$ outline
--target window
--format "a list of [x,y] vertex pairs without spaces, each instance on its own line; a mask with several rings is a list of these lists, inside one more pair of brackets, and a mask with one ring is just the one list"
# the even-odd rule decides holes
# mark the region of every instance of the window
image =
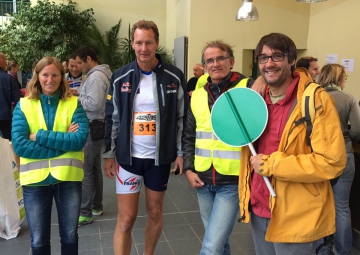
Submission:
[[[0,1],[0,16],[13,16],[13,12],[16,12],[17,7],[21,0],[4,0]],[[24,0],[25,3],[30,3],[30,0]]]

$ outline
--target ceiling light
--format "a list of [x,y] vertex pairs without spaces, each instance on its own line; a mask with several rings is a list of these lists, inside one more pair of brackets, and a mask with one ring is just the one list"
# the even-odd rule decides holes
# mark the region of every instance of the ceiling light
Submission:
[[239,21],[254,21],[259,19],[258,11],[254,5],[252,0],[243,0],[243,4],[242,5],[239,9],[236,16],[236,20]]
[[297,2],[306,3],[315,3],[319,2],[328,1],[326,0],[296,0]]

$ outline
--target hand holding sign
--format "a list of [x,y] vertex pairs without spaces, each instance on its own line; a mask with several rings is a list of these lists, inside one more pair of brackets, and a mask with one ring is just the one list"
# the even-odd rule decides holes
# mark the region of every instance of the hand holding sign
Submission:
[[[217,99],[212,109],[211,118],[212,127],[215,134],[222,142],[231,146],[240,147],[248,145],[253,156],[258,155],[251,143],[258,139],[263,132],[266,126],[268,118],[268,114],[266,105],[262,97],[256,92],[247,88],[235,88],[226,92]],[[276,196],[276,195],[267,177],[263,178],[272,196]]]

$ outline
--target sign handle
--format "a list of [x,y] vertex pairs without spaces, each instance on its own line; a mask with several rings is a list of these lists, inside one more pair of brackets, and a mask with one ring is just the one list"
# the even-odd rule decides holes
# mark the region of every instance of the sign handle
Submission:
[[[269,190],[270,194],[274,197],[276,196],[276,194],[274,190],[271,185],[271,184],[269,180],[266,176],[263,176],[265,182],[267,187]],[[248,145],[251,152],[253,156],[256,156],[257,154],[252,144],[253,143],[249,143]]]
[[[232,111],[244,136],[248,143],[248,145],[251,151],[253,156],[256,156],[257,154],[251,142],[250,136],[243,122],[239,113],[238,112],[231,96],[229,93],[225,92],[225,95],[228,102]],[[265,182],[267,187],[269,190],[270,194],[274,197],[276,196],[276,194],[271,185],[269,179],[265,176],[263,176]]]

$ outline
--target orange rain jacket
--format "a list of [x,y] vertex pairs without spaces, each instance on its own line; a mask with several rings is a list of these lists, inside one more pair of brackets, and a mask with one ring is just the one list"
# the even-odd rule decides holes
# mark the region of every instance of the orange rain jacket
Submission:
[[[346,154],[345,145],[338,114],[331,97],[324,89],[318,89],[315,94],[315,105],[316,113],[311,136],[310,135],[313,152],[306,142],[306,127],[305,123],[295,126],[294,121],[302,118],[301,109],[302,95],[306,85],[313,81],[305,69],[298,69],[294,71],[300,73],[300,79],[298,84],[297,103],[287,122],[277,151],[262,157],[262,176],[272,176],[272,185],[277,196],[269,198],[269,203],[271,210],[271,219],[265,237],[266,241],[290,243],[295,242],[310,242],[335,233],[335,215],[334,200],[330,180],[340,175],[346,165]],[[239,180],[240,218],[245,223],[249,222],[249,210],[251,174],[253,169],[249,159],[251,153],[248,147],[242,148]]]

